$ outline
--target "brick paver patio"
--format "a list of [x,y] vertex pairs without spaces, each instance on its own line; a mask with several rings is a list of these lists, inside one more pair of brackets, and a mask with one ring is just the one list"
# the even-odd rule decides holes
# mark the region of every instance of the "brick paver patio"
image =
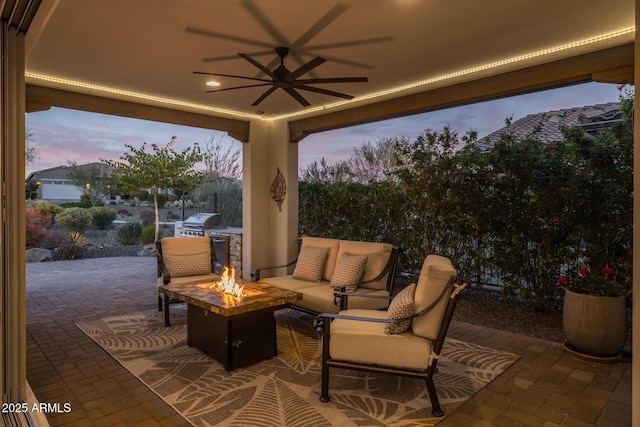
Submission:
[[[47,415],[51,426],[180,426],[189,424],[75,326],[76,321],[95,319],[104,315],[157,307],[157,294],[155,286],[156,262],[154,257],[121,257],[49,262],[27,265],[27,375],[29,383],[40,402],[71,404],[72,412]],[[631,363],[600,365],[576,360],[564,353],[560,344],[474,325],[454,320],[450,330],[451,337],[518,354],[520,358],[498,378],[455,411],[448,413],[438,426],[631,426]]]

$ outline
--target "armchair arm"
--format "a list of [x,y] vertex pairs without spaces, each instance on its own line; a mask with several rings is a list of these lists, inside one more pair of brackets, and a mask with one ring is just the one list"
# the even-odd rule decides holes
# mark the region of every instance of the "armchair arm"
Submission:
[[297,256],[294,260],[284,265],[267,267],[263,267],[254,269],[252,269],[250,275],[252,279],[256,282],[260,280],[261,271],[264,270],[268,270],[281,268],[288,267],[295,264],[297,261]]
[[[437,299],[421,311],[405,317],[396,319],[387,319],[369,318],[356,316],[352,316],[330,313],[321,313],[316,318],[316,322],[321,318],[336,319],[338,318],[352,320],[368,321],[382,323],[394,323],[406,320],[411,320],[416,317],[422,316],[434,308],[450,290],[452,290],[449,298],[455,298],[467,285],[467,280],[459,277],[452,277]],[[393,299],[390,297],[381,296],[377,295],[361,294],[344,292],[345,286],[335,287],[334,294],[334,303],[342,308],[344,298],[350,295],[363,297],[383,299]]]

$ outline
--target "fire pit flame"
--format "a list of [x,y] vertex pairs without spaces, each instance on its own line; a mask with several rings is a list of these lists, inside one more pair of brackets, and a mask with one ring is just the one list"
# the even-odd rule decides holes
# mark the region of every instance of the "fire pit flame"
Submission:
[[233,266],[231,269],[225,266],[220,280],[214,283],[210,288],[219,291],[237,298],[242,298],[244,286],[240,286],[236,283],[235,279],[236,275],[236,270]]

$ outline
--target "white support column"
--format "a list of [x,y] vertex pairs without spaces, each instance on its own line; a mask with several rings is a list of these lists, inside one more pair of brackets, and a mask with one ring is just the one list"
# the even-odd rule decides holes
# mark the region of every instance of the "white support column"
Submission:
[[[251,268],[282,265],[295,258],[297,253],[298,211],[298,145],[289,143],[288,123],[280,121],[255,120],[251,122],[249,143],[243,145],[243,278],[248,279]],[[271,197],[271,188],[279,169],[286,186],[285,198],[280,207]],[[274,274],[282,274],[282,271],[275,271]]]

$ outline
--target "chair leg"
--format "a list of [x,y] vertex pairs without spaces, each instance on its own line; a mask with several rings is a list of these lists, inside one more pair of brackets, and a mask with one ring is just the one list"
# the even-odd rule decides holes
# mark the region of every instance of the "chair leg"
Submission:
[[436,391],[432,375],[433,375],[433,371],[430,367],[425,380],[432,407],[432,414],[437,417],[441,417],[444,416],[444,411],[442,411]]
[[170,326],[169,315],[169,300],[168,296],[165,295],[163,299],[164,301],[164,311],[165,325],[166,327]]
[[159,293],[158,298],[158,311],[163,311],[163,299],[161,295]]
[[327,363],[329,356],[329,349],[330,327],[330,319],[322,319],[323,324],[322,337],[322,344],[323,348],[322,352],[321,373],[321,391],[320,400],[323,402],[328,402],[330,399],[328,392],[329,384],[329,367]]

